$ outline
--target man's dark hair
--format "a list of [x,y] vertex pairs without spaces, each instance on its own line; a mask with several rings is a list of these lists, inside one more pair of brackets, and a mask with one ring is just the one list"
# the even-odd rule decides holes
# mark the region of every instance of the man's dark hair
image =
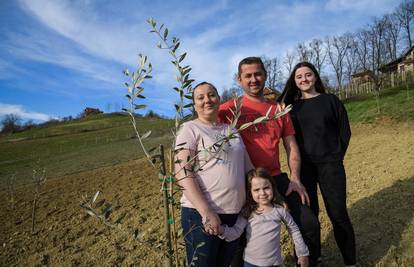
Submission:
[[263,62],[261,58],[259,57],[247,57],[243,59],[239,62],[238,69],[238,77],[240,77],[241,73],[241,67],[242,65],[259,64],[267,77],[267,72]]

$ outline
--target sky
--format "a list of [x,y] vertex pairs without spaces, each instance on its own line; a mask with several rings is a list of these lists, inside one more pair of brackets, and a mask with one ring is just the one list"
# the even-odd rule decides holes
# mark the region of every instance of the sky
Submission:
[[294,49],[298,43],[354,31],[365,26],[375,18],[395,9],[401,1],[389,0],[331,0],[305,1],[271,0],[244,1],[216,0],[201,1],[179,0],[170,1],[154,0],[119,0],[115,1],[105,0],[0,0],[0,117],[6,114],[15,114],[24,120],[32,120],[39,122],[71,116],[77,116],[86,107],[98,108],[106,112],[114,112],[128,106],[124,82],[128,81],[121,71],[127,67],[131,72],[137,68],[138,54],[146,54],[153,66],[153,78],[143,84],[145,100],[141,103],[149,105],[144,113],[150,109],[164,116],[172,116],[177,97],[173,87],[177,86],[175,70],[167,51],[156,48],[158,39],[151,31],[146,19],[153,17],[159,24],[164,23],[168,28],[171,36],[176,36],[181,39],[180,52],[188,52],[184,62],[192,67],[191,77],[197,82],[210,81],[221,91],[234,85],[233,76],[237,71],[237,63],[246,56],[282,57],[286,52]]

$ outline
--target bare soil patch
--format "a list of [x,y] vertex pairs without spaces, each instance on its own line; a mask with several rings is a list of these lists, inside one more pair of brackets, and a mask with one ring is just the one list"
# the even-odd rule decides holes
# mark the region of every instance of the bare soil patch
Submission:
[[[119,231],[109,228],[80,209],[83,194],[93,195],[97,190],[102,191],[100,198],[105,198],[114,204],[113,220],[123,217],[122,227],[132,233],[137,227],[144,236],[144,240],[157,245],[163,238],[163,225],[162,200],[159,181],[157,175],[143,159],[48,180],[42,188],[42,194],[39,201],[35,234],[30,234],[33,186],[27,185],[16,188],[15,195],[15,209],[11,211],[10,192],[2,188],[0,199],[0,266],[159,266],[164,264],[160,254]],[[356,233],[359,266],[414,266],[414,196],[414,124],[410,123],[381,122],[373,125],[353,125],[353,135],[345,163],[348,179],[348,206]],[[342,266],[342,261],[335,243],[329,221],[321,202],[322,212],[320,216],[322,227],[323,255],[327,266]],[[285,242],[284,247],[285,254],[290,250],[290,242]]]

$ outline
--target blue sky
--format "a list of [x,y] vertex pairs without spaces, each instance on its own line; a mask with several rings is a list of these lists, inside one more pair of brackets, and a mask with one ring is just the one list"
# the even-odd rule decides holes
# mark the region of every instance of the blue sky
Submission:
[[231,87],[238,62],[246,56],[261,55],[282,57],[288,50],[293,50],[298,43],[356,30],[371,22],[373,18],[394,10],[400,1],[386,0],[273,1],[269,0],[247,1],[192,1],[188,0],[166,1],[153,0],[149,1],[47,0],[20,0],[12,1],[2,0],[0,6],[0,115],[14,113],[22,118],[40,121],[78,114],[87,106],[113,112],[126,105],[123,68],[134,70],[139,52],[147,55],[154,68],[152,80],[144,85],[148,108],[167,116],[174,114],[173,104],[176,97],[172,88],[176,86],[174,69],[166,52],[155,47],[158,41],[154,34],[149,33],[150,28],[146,21],[151,16],[161,23],[165,23],[172,34],[180,38],[182,51],[189,52],[185,62],[193,67],[192,76],[196,81],[210,81],[220,89]]

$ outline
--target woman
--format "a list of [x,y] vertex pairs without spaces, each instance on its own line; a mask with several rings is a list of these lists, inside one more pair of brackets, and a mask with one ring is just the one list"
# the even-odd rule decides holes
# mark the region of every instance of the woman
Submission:
[[343,259],[346,266],[355,266],[356,262],[355,249],[355,239],[353,227],[349,218],[346,206],[346,178],[343,161],[349,142],[351,133],[346,111],[340,100],[334,95],[325,93],[325,89],[318,72],[314,66],[307,62],[301,62],[295,66],[287,82],[283,92],[278,101],[293,105],[291,116],[295,129],[296,137],[301,153],[301,180],[309,195],[311,208],[317,217],[319,210],[317,194],[317,187],[318,183],[328,215],[332,224],[336,242],[342,254]]
[[197,85],[193,91],[194,108],[197,114],[197,118],[183,124],[176,138],[176,150],[178,150],[175,169],[178,182],[183,189],[183,195],[181,199],[182,212],[181,217],[188,263],[197,266],[229,266],[237,247],[238,240],[227,242],[218,237],[221,224],[234,225],[245,200],[245,175],[252,167],[243,143],[240,137],[225,140],[229,130],[229,125],[218,123],[218,113],[220,101],[216,88],[210,83],[204,82]]

